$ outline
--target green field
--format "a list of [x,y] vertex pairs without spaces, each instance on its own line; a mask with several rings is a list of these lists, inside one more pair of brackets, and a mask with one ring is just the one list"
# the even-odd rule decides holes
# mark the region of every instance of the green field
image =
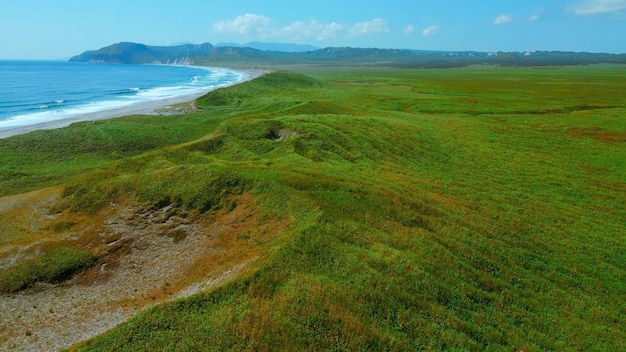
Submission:
[[[475,67],[427,70],[341,67],[333,68],[293,67],[298,73],[278,71],[243,84],[211,92],[195,103],[204,110],[179,116],[133,117],[77,124],[61,130],[37,132],[0,141],[0,195],[12,195],[53,186],[63,186],[60,213],[98,217],[111,202],[145,203],[197,214],[235,209],[240,195],[251,195],[259,223],[287,219],[278,233],[266,234],[269,247],[253,268],[210,291],[153,308],[75,349],[90,351],[306,350],[319,351],[451,350],[528,351],[560,350],[611,351],[626,350],[626,101],[626,66],[599,66],[524,68]],[[28,234],[17,231],[0,242],[27,241]]]

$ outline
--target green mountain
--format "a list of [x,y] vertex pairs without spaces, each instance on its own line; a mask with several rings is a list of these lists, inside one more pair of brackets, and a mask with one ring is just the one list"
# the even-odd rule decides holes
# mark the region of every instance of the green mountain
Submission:
[[[569,65],[601,63],[626,63],[626,54],[587,53],[554,51],[522,52],[432,51],[397,49],[331,47],[305,52],[292,52],[256,49],[251,47],[227,46],[215,47],[209,43],[198,45],[158,46],[149,46],[142,44],[124,42],[105,47],[98,50],[87,51],[70,59],[75,62],[147,64],[151,63],[213,65],[299,65],[303,64],[316,65],[368,65],[412,68],[457,67],[479,64],[493,64],[505,66],[524,66]],[[281,48],[275,45],[270,48]]]
[[213,48],[213,44],[207,43],[196,45],[189,44],[173,46],[150,46],[142,44],[126,42],[121,42],[96,50],[87,51],[79,55],[73,57],[68,61],[75,62],[106,63],[141,64],[159,63],[162,64],[188,64],[192,62],[190,58],[199,56],[209,54]]

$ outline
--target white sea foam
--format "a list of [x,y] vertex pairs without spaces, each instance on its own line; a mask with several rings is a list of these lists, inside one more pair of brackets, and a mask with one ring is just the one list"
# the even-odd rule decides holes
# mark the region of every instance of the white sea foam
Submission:
[[110,100],[112,101],[105,101],[78,106],[68,109],[52,109],[46,108],[41,112],[34,113],[16,116],[5,120],[0,121],[0,131],[14,128],[39,124],[59,120],[70,117],[118,108],[129,106],[141,102],[139,101]]
[[196,67],[209,71],[207,75],[201,76],[197,75],[192,77],[188,83],[182,85],[161,87],[146,89],[135,87],[129,88],[127,94],[117,94],[114,99],[87,103],[82,105],[68,106],[64,100],[59,99],[47,105],[41,105],[38,112],[14,116],[4,120],[0,120],[0,131],[55,121],[87,114],[127,107],[137,104],[182,96],[198,94],[251,79],[252,75],[248,73],[219,68]]

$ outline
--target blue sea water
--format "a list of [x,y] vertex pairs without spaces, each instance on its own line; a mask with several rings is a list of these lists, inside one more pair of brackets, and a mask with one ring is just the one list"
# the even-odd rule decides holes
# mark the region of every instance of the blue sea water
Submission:
[[206,68],[186,66],[96,64],[44,61],[0,61],[0,131],[52,121],[80,115],[128,106],[144,102],[197,93],[232,84],[246,79],[245,73],[219,68]]

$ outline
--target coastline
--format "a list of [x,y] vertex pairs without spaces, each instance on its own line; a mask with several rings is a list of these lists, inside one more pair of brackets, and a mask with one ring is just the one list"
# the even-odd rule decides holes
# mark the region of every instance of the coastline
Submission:
[[191,102],[213,90],[242,83],[258,77],[266,73],[264,70],[232,70],[244,73],[245,78],[240,81],[227,85],[194,93],[171,97],[162,99],[143,102],[127,106],[78,115],[52,121],[39,123],[25,126],[21,126],[0,131],[0,139],[3,139],[28,133],[39,130],[48,130],[66,127],[77,122],[104,120],[133,115],[157,115],[161,114],[157,110],[176,104]]

